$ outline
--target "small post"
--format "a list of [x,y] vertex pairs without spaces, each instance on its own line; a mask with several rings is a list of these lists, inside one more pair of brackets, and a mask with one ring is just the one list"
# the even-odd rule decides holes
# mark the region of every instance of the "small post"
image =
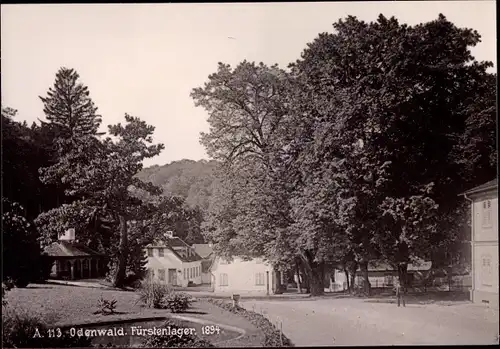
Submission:
[[280,324],[280,343],[282,347],[283,345],[283,339],[282,332],[283,334],[282,327],[282,323],[281,319],[279,320]]
[[236,294],[233,294],[231,297],[231,298],[233,301],[233,308],[238,308],[239,306],[240,295]]

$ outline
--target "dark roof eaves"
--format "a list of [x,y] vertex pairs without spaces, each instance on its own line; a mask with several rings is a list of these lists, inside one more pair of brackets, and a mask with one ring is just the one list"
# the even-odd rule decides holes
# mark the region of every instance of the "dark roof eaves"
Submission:
[[471,189],[460,194],[458,195],[461,196],[466,195],[477,194],[490,191],[495,190],[498,188],[498,184],[497,179],[492,180],[481,185],[475,187]]

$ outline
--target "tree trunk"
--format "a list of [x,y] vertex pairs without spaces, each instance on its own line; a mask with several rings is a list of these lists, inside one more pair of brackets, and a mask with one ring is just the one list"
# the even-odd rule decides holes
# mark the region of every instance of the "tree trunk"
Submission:
[[301,259],[299,262],[299,275],[302,288],[305,290],[305,293],[310,293],[310,281],[308,276],[305,270],[304,262]]
[[347,269],[349,273],[350,278],[349,289],[350,293],[354,293],[355,289],[355,285],[356,273],[358,265],[356,262],[351,262],[349,263],[348,264]]
[[296,261],[295,269],[296,277],[297,289],[298,293],[302,293],[301,285],[300,274],[300,270],[299,263],[300,262]]
[[277,294],[282,294],[283,292],[283,286],[281,282],[282,274],[282,272],[278,270],[275,269],[274,272],[274,293]]
[[346,281],[347,291],[351,290],[350,289],[349,275],[349,271],[347,270],[348,269],[344,267],[344,272],[346,277]]
[[398,276],[400,283],[403,292],[406,293],[407,289],[407,268],[408,264],[406,263],[400,263],[398,266]]
[[365,261],[361,263],[360,262],[360,267],[363,277],[363,290],[365,295],[368,296],[371,294],[371,285],[369,280],[368,269],[368,263],[369,262]]
[[304,255],[302,258],[303,263],[306,275],[309,281],[310,295],[313,296],[324,295],[324,263],[322,262],[319,263],[312,260],[311,256]]
[[123,287],[125,282],[127,261],[128,253],[128,242],[127,221],[125,216],[121,215],[119,217],[120,240],[118,260],[118,264],[114,280],[113,287]]

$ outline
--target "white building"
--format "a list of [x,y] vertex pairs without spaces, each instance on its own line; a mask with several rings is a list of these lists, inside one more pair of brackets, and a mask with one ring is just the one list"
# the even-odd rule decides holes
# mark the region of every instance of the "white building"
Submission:
[[273,294],[275,286],[276,278],[273,268],[269,263],[265,262],[260,258],[256,258],[251,260],[246,261],[239,257],[236,257],[230,262],[220,257],[216,257],[210,269],[212,276],[212,287],[215,292],[222,292],[242,294]]
[[498,237],[498,194],[497,179],[496,179],[468,191],[463,194],[471,203],[471,238],[472,260],[472,279],[471,300],[475,303],[486,303],[497,307],[499,298],[499,272],[498,268],[499,264]]
[[146,267],[151,276],[156,280],[166,283],[173,286],[178,286],[187,287],[190,282],[195,285],[202,284],[202,279],[201,275],[202,271],[202,258],[186,243],[178,237],[174,237],[172,232],[167,232],[163,239],[158,240],[153,243],[146,246],[147,262]]
[[212,279],[212,275],[209,269],[212,264],[215,257],[213,251],[211,244],[193,244],[192,246],[195,251],[202,259],[202,273],[201,275],[203,284],[211,284]]
[[[387,263],[382,261],[372,261],[368,263],[368,278],[372,288],[377,288],[392,287],[394,280],[397,280],[398,276],[397,270]],[[347,282],[345,272],[342,270],[334,269],[334,273],[325,273],[329,280],[325,282],[325,287],[329,287],[329,291],[333,291],[333,292],[345,290],[347,289]],[[408,264],[407,271],[408,283],[412,284],[415,278],[415,274],[419,272],[430,271],[433,262],[420,260],[418,263]],[[358,265],[355,280],[355,285],[362,285],[363,280],[363,275],[361,270]]]

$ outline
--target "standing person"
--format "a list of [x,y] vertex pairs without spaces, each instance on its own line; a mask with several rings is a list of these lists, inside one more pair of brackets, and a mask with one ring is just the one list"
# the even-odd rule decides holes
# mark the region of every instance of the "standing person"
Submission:
[[398,307],[400,307],[402,300],[403,306],[404,308],[405,306],[404,292],[399,280],[396,280],[394,287],[396,294]]

